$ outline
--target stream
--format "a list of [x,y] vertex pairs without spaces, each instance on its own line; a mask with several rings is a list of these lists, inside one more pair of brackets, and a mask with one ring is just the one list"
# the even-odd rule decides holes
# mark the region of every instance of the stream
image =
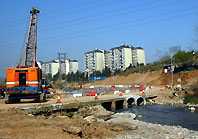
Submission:
[[163,105],[159,105],[155,104],[157,105],[136,106],[132,107],[132,108],[117,110],[116,112],[129,112],[136,114],[136,119],[147,122],[152,123],[157,123],[162,125],[179,126],[193,130],[198,130],[198,113],[194,113],[189,110],[188,107],[175,106]]

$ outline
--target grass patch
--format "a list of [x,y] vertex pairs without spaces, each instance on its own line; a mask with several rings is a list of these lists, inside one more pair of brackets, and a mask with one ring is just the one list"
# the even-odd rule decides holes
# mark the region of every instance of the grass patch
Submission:
[[65,116],[72,117],[74,114],[74,112],[69,112],[65,114]]
[[196,95],[188,94],[184,99],[184,104],[189,104],[187,103],[194,104],[198,104],[198,95]]

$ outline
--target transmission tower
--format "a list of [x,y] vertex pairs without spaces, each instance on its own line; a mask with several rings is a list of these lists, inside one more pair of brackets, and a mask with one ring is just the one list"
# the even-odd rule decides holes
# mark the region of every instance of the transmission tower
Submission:
[[[66,53],[58,53],[59,65],[59,71],[60,75],[64,74],[65,73],[66,75]],[[64,68],[61,67],[64,65]],[[63,65],[62,63],[63,60]]]

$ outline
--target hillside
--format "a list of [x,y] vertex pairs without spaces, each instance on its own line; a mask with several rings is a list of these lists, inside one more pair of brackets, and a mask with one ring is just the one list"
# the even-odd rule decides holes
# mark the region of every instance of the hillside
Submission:
[[[129,74],[131,75],[125,76],[118,76],[110,77],[104,80],[98,81],[96,83],[97,85],[114,84],[128,84],[139,83],[143,83],[150,84],[155,86],[166,85],[170,85],[171,83],[171,74],[166,74],[161,71],[163,70],[158,70],[160,71],[156,71],[141,73],[139,77],[139,73]],[[180,74],[174,74],[174,83],[177,84],[177,79],[180,78],[181,78],[181,84],[183,85],[188,84],[197,85],[198,81],[198,70],[194,70],[189,72]]]

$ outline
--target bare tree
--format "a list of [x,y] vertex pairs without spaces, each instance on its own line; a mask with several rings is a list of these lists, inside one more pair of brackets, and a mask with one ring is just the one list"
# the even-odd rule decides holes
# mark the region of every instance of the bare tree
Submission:
[[158,61],[164,63],[170,59],[170,54],[165,50],[156,50],[156,54],[154,54],[158,57]]
[[191,42],[189,42],[187,47],[189,51],[195,50],[198,51],[198,26],[196,25],[195,25],[193,30],[194,32],[194,37]]

